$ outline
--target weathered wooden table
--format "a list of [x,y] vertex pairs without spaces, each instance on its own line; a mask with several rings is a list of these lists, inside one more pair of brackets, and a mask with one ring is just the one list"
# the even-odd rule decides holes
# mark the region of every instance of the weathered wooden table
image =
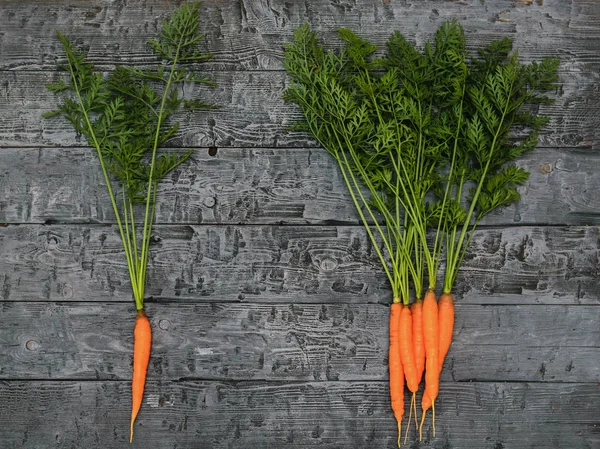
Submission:
[[[437,439],[428,431],[423,442],[408,447],[464,448],[600,448],[600,296],[599,275],[600,192],[600,2],[593,0],[479,0],[455,1],[341,0],[280,1],[276,0],[213,0],[204,2],[202,22],[213,61],[205,65],[220,87],[202,93],[223,109],[186,115],[174,148],[195,147],[193,159],[163,183],[152,248],[147,307],[155,333],[146,393],[132,448],[393,448],[396,430],[388,399],[387,365],[389,289],[333,161],[306,136],[283,129],[299,116],[295,108],[281,99],[287,80],[281,64],[283,44],[291,38],[293,28],[305,20],[335,43],[335,28],[343,25],[381,44],[395,28],[422,44],[445,19],[458,18],[465,27],[471,46],[509,35],[525,61],[558,54],[562,86],[556,104],[542,109],[551,119],[537,148],[518,162],[532,172],[519,204],[489,217],[477,233],[459,279],[455,338],[444,369],[437,409]],[[0,448],[127,448],[134,309],[120,242],[96,157],[63,121],[43,121],[40,116],[56,103],[43,84],[59,77],[55,64],[63,54],[53,31],[58,28],[89,47],[91,60],[103,69],[118,63],[151,64],[145,42],[177,2],[162,0],[3,0],[0,6],[0,240]]]

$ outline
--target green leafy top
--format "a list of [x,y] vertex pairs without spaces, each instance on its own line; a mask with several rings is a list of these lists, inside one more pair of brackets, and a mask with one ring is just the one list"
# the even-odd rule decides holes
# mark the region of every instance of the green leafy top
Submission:
[[[420,53],[400,32],[393,33],[386,46],[387,52],[383,58],[374,58],[376,47],[344,28],[338,32],[345,45],[338,53],[326,51],[306,23],[295,31],[293,41],[286,46],[284,65],[292,81],[283,98],[299,105],[305,118],[293,128],[310,132],[337,161],[352,198],[391,283],[395,300],[408,301],[408,283],[409,273],[419,297],[425,265],[429,276],[429,288],[434,288],[443,247],[446,251],[447,267],[444,289],[451,288],[470,237],[480,219],[495,209],[518,200],[517,186],[526,181],[528,175],[522,168],[507,164],[536,145],[540,128],[548,121],[529,110],[528,105],[551,102],[543,93],[556,87],[558,59],[549,58],[538,64],[520,65],[508,39],[497,40],[478,52],[478,57],[469,62],[463,28],[456,22],[447,22],[440,27],[432,41]],[[517,125],[523,137],[518,143],[510,137]],[[427,227],[435,228],[434,241],[428,241]],[[377,232],[378,240],[371,229],[371,222]],[[385,223],[385,229],[378,223],[382,217]]]
[[[474,184],[468,191],[464,210],[454,216],[450,215],[447,223],[449,234],[447,245],[447,264],[443,291],[450,292],[474,229],[482,218],[499,207],[506,206],[520,199],[517,188],[525,183],[529,175],[524,169],[510,163],[537,145],[540,131],[549,119],[533,112],[532,105],[550,103],[554,100],[543,94],[556,88],[558,79],[557,70],[559,63],[558,58],[546,58],[540,63],[521,64],[518,60],[518,53],[512,51],[512,43],[507,37],[491,43],[478,51],[478,58],[472,60],[466,82],[467,93],[463,114],[464,122],[455,152],[454,176],[447,185],[456,194],[454,198],[455,204],[460,203],[464,184],[470,181]],[[520,136],[518,141],[512,137],[517,129]]]
[[[157,154],[157,150],[178,132],[178,124],[172,121],[173,115],[181,109],[194,110],[216,107],[197,99],[185,99],[179,86],[183,82],[215,86],[210,79],[194,72],[182,64],[207,61],[212,55],[198,51],[198,44],[204,36],[198,32],[199,20],[199,2],[178,7],[169,20],[163,21],[159,38],[150,40],[149,45],[161,62],[152,70],[118,66],[107,75],[97,72],[87,60],[87,54],[74,48],[68,38],[57,30],[57,35],[65,50],[66,62],[59,67],[70,74],[68,83],[62,80],[46,85],[54,93],[71,93],[63,97],[56,110],[43,114],[46,119],[60,114],[71,123],[77,133],[85,137],[89,144],[95,148],[98,154],[124,246],[137,309],[143,308],[143,302],[148,250],[154,214],[157,185],[168,173],[190,157],[191,150],[180,154]],[[136,227],[134,211],[134,203],[146,204],[140,242]],[[122,196],[120,209],[110,178],[116,178],[122,186]]]

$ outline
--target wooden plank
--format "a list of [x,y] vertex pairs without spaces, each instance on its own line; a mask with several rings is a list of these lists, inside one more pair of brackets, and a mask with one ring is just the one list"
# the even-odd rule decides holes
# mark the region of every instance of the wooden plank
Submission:
[[[177,301],[262,302],[294,302],[390,303],[391,292],[374,250],[362,227],[161,226],[155,228],[151,248],[146,296]],[[541,228],[522,227],[518,228],[481,230],[474,236],[455,287],[457,298],[464,303],[485,304],[599,304],[600,292],[598,281],[598,227]],[[119,234],[116,227],[84,225],[41,226],[36,224],[0,227],[0,281],[1,301],[130,301],[131,295],[126,265]]]
[[[321,149],[245,149],[225,148],[212,157],[205,149],[197,149],[188,163],[174,172],[161,183],[157,213],[157,223],[200,224],[361,224],[360,220],[334,159]],[[0,150],[0,201],[0,223],[77,223],[86,222],[115,223],[114,215],[95,150],[87,148],[43,148],[30,150],[8,148]],[[584,225],[600,223],[600,198],[596,193],[600,188],[600,154],[583,150],[565,150],[538,148],[519,160],[517,164],[531,173],[529,180],[520,190],[521,200],[513,206],[501,209],[485,218],[481,225],[536,224]]]
[[[1,382],[0,389],[3,405],[0,409],[1,437],[5,449],[57,446],[91,448],[146,447],[211,449],[261,447],[304,448],[308,447],[337,448],[395,448],[397,428],[389,405],[387,382],[319,382],[294,384],[246,383],[233,385],[215,382],[161,382],[147,382],[144,404],[137,421],[133,445],[129,445],[130,383],[123,382]],[[423,446],[441,449],[451,447],[466,449],[525,447],[539,449],[551,447],[595,449],[600,443],[598,432],[600,389],[594,384],[463,383],[442,383],[436,407],[437,438],[433,438],[428,419],[425,428]],[[415,429],[410,427],[410,442],[416,441]]]
[[[213,72],[213,79],[219,84],[218,88],[186,86],[185,91],[186,95],[201,97],[207,101],[221,105],[220,109],[187,113],[180,117],[179,137],[170,142],[172,146],[182,147],[197,146],[256,147],[315,147],[316,143],[304,133],[289,132],[285,129],[300,117],[297,106],[283,101],[282,96],[288,82],[285,72],[261,71],[257,72]],[[43,120],[40,115],[56,108],[58,97],[45,89],[45,84],[65,75],[52,72],[27,72],[5,71],[0,73],[0,101],[0,126],[0,146],[30,146],[34,145],[67,146],[85,145],[85,141],[76,136],[70,124],[64,119]],[[600,72],[588,73],[562,71],[561,76],[562,88],[555,104],[540,106],[540,112],[549,116],[551,120],[540,136],[540,146],[562,147],[577,146],[590,147],[600,142],[600,93],[596,90],[600,79]]]
[[[148,375],[150,380],[187,378],[229,380],[383,380],[387,379],[388,323],[389,307],[380,305],[206,304],[152,305],[147,307],[153,329],[152,359]],[[487,380],[504,381],[588,382],[600,381],[600,332],[597,328],[600,312],[598,306],[491,306],[465,305],[458,303],[455,335],[442,376],[443,381]],[[0,329],[0,379],[90,379],[127,380],[131,377],[132,351],[133,304],[109,304],[3,303],[0,307],[0,322],[10,324]]]
[[[290,41],[293,28],[306,21],[322,34],[327,42],[336,42],[335,30],[339,27],[348,27],[382,46],[392,30],[401,30],[421,46],[442,22],[457,18],[465,27],[470,49],[502,36],[512,37],[520,54],[527,59],[538,59],[553,54],[560,56],[565,66],[578,71],[597,72],[599,61],[597,49],[599,44],[600,8],[595,0],[547,0],[525,4],[511,0],[496,0],[461,2],[410,2],[368,0],[346,1],[311,0],[306,2],[258,1],[223,2],[219,0],[205,0],[202,7],[201,29],[206,35],[205,45],[215,56],[209,67],[220,70],[280,69],[284,42]],[[154,0],[131,0],[126,3],[107,0],[98,0],[91,4],[74,3],[68,0],[36,1],[4,0],[0,18],[3,28],[0,38],[0,69],[19,70],[54,69],[59,46],[53,35],[57,28],[90,47],[90,57],[95,63],[105,65],[127,62],[141,64],[150,62],[146,40],[156,36],[160,19],[169,15],[174,9],[173,3]]]

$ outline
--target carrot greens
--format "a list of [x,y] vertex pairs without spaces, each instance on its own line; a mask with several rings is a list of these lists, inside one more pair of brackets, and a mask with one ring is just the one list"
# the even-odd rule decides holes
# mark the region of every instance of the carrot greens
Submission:
[[[325,51],[306,24],[296,31],[293,42],[287,46],[285,64],[292,83],[284,98],[299,104],[305,119],[295,128],[309,131],[337,161],[353,201],[391,284],[395,301],[409,302],[409,279],[413,281],[417,297],[422,297],[422,282],[425,265],[429,276],[429,287],[434,288],[442,249],[441,226],[437,229],[434,249],[428,247],[426,235],[430,212],[426,200],[427,195],[439,178],[437,171],[460,129],[460,122],[451,121],[452,114],[459,114],[464,92],[465,65],[464,38],[461,27],[451,22],[438,31],[434,45],[427,45],[424,54],[419,53],[397,32],[388,41],[388,55],[382,59],[373,58],[375,47],[346,29],[340,29],[339,34],[346,44],[339,54]],[[378,221],[383,218],[385,229]]]
[[[161,63],[153,70],[117,66],[107,77],[86,60],[86,52],[77,50],[66,36],[58,30],[57,35],[64,48],[67,61],[59,67],[69,73],[68,81],[61,80],[47,85],[48,89],[56,93],[62,92],[71,94],[64,97],[56,110],[43,114],[46,119],[60,114],[70,122],[78,134],[84,136],[97,153],[123,244],[136,308],[143,309],[149,247],[154,218],[158,183],[164,176],[191,156],[191,150],[180,154],[158,153],[158,149],[178,132],[178,124],[172,122],[173,115],[180,109],[192,110],[213,107],[198,99],[184,99],[180,85],[187,82],[215,86],[209,78],[191,71],[184,63],[198,63],[210,59],[212,55],[198,51],[198,43],[204,36],[198,32],[199,18],[199,3],[184,5],[175,11],[170,19],[164,21],[158,39],[149,40],[149,44]],[[136,220],[136,204],[144,205],[141,220]],[[121,184],[121,192],[115,190],[115,179]]]
[[[557,71],[559,62],[558,58],[546,58],[541,63],[519,64],[517,52],[512,53],[512,43],[507,37],[493,42],[478,52],[478,58],[472,61],[468,77],[464,126],[453,150],[450,165],[451,174],[446,183],[446,192],[454,192],[454,204],[457,213],[446,220],[446,266],[443,293],[450,293],[474,230],[482,218],[498,208],[512,204],[521,198],[517,188],[528,180],[529,173],[510,162],[537,145],[540,130],[547,123],[548,118],[532,112],[531,105],[553,103],[552,99],[542,93],[557,89]],[[469,181],[471,185],[462,207],[460,203]],[[512,138],[511,133],[518,130],[520,135],[518,141]]]

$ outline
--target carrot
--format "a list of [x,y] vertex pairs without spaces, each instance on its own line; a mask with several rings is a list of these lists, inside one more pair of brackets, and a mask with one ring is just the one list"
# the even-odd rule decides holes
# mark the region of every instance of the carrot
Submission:
[[149,321],[143,309],[139,309],[137,314],[134,331],[134,357],[132,387],[132,408],[130,428],[130,443],[132,442],[133,436],[133,430],[134,422],[141,406],[150,354],[152,335]]
[[404,413],[404,375],[402,361],[400,353],[400,320],[403,308],[402,303],[392,303],[390,310],[390,325],[389,366],[390,388],[391,406],[398,424],[398,446],[400,446],[401,424]]
[[[400,327],[399,331],[400,335],[399,343],[400,355],[406,381],[409,390],[413,393],[412,395],[408,425],[409,427],[411,420],[413,407],[413,403],[416,404],[415,399],[419,384],[417,378],[413,341],[412,318],[411,312],[409,307],[403,307],[400,318]],[[405,443],[408,433],[408,427],[407,428],[407,433],[405,439]]]
[[417,374],[415,364],[415,358],[413,342],[412,317],[409,307],[403,307],[400,319],[400,342],[399,340],[401,358],[405,376],[409,390],[414,393],[418,390]]
[[423,300],[417,300],[411,305],[412,319],[413,341],[417,379],[417,383],[420,384],[425,367],[425,351],[423,329]]
[[439,391],[439,330],[438,307],[434,290],[428,290],[424,298],[423,305],[423,318],[424,338],[426,358],[426,370],[425,374],[426,384],[426,389],[433,403],[436,399]]
[[453,330],[454,326],[454,303],[452,294],[444,293],[440,296],[438,304],[439,328],[439,370],[441,373],[445,357],[447,354],[452,341]]
[[425,379],[426,385],[422,400],[422,408],[423,412],[421,424],[421,433],[426,412],[429,407],[433,407],[433,428],[435,437],[435,411],[434,404],[439,392],[439,330],[438,307],[434,290],[428,289],[425,295],[423,303],[423,320],[424,338],[426,358],[426,364]]

